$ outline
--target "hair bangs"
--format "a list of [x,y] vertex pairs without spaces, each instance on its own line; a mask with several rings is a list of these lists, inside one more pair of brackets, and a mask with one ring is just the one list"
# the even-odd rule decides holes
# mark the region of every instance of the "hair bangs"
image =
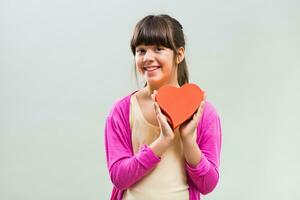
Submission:
[[140,22],[136,27],[131,42],[131,49],[133,53],[134,54],[135,54],[135,50],[137,46],[142,44],[147,45],[154,45],[165,46],[165,47],[173,49],[172,44],[172,36],[169,30],[168,24],[163,21],[158,19],[154,17],[152,17]]

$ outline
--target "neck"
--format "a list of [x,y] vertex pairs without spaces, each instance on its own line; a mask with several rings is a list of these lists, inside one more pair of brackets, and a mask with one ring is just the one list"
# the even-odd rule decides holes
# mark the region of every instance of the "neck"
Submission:
[[159,85],[153,85],[147,84],[147,85],[144,89],[146,93],[146,96],[149,98],[151,98],[151,93],[152,95],[155,89],[156,91],[161,87],[165,85],[173,86],[178,88],[180,87],[177,81],[176,82],[170,83]]

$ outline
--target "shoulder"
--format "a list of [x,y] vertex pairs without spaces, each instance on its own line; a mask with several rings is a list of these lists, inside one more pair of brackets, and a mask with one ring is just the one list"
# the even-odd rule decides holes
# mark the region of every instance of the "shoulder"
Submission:
[[119,116],[126,117],[128,115],[129,115],[130,104],[130,100],[131,96],[137,91],[132,92],[132,93],[122,97],[116,100],[113,104],[109,112],[108,117],[109,118],[113,117],[114,118]]
[[203,113],[204,114],[209,116],[212,115],[218,115],[217,109],[216,108],[211,102],[206,100],[204,104]]
[[130,99],[131,95],[126,95],[128,96],[125,96],[116,100],[115,101],[112,106],[109,112],[108,116],[109,118],[111,117],[115,117],[116,115],[120,115],[121,113],[126,112],[127,108],[128,106],[129,108],[130,103]]
[[221,120],[218,112],[215,106],[210,102],[206,100],[204,106],[201,119],[200,120],[198,124],[197,142],[200,143],[202,140],[203,142],[203,137],[207,137],[207,136],[219,138],[221,134]]
[[211,122],[215,120],[220,120],[220,117],[218,112],[216,108],[211,102],[206,100],[204,104],[204,106],[202,114],[202,118],[201,123],[204,125]]

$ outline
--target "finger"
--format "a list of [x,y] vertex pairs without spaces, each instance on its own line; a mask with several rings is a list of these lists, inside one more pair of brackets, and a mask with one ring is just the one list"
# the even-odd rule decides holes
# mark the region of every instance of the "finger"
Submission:
[[203,111],[205,103],[205,99],[204,99],[201,104],[199,110],[199,114],[201,115]]
[[158,118],[159,118],[160,122],[165,123],[167,123],[167,118],[162,112],[158,104],[159,103],[154,102],[155,107],[155,111]]
[[170,131],[172,131],[172,129],[169,123],[168,122],[166,117],[161,111],[158,104],[155,101],[154,103],[156,115],[157,120],[159,124],[159,126],[164,133],[166,133]]
[[153,94],[151,94],[151,97],[154,102],[155,100],[155,95]]
[[155,101],[156,101],[156,99],[157,91],[155,89],[151,95],[152,100]]
[[200,108],[200,112],[202,112],[204,107],[204,104],[206,100],[206,92],[204,92],[203,99],[199,107]]
[[162,121],[161,114],[160,113],[158,104],[155,102],[153,103],[156,115],[156,117],[160,127],[161,127]]
[[157,102],[154,102],[155,111],[157,115],[162,115],[162,113],[160,108]]
[[200,118],[202,115],[204,104],[204,100],[203,100],[200,105],[196,113],[194,114],[193,119],[193,121],[194,119],[196,123],[197,122],[201,119]]
[[196,114],[201,114],[202,110],[204,106],[205,99],[205,95],[202,101],[201,100],[200,106],[199,106]]
[[205,96],[200,105],[200,108],[203,108],[206,100],[206,96]]
[[200,109],[201,107],[200,105],[196,112],[193,116],[192,120],[196,120],[196,122],[198,118],[201,113]]
[[160,115],[159,114],[158,106],[156,102],[153,103],[153,104],[155,111],[156,115]]

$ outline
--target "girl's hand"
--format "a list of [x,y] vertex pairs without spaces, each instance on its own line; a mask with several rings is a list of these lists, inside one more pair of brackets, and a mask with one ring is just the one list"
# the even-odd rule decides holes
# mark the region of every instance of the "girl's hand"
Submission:
[[161,131],[160,135],[161,139],[165,140],[166,141],[171,142],[174,138],[175,137],[173,129],[172,129],[167,120],[166,116],[162,113],[160,108],[158,104],[155,100],[156,94],[157,96],[157,92],[155,89],[153,93],[151,96],[154,102],[154,106],[156,114],[156,115],[159,125]]
[[188,141],[196,141],[196,130],[199,122],[202,116],[203,109],[205,100],[206,99],[206,95],[204,92],[204,96],[203,100],[200,105],[197,111],[190,120],[181,125],[179,129],[180,135],[183,142]]

